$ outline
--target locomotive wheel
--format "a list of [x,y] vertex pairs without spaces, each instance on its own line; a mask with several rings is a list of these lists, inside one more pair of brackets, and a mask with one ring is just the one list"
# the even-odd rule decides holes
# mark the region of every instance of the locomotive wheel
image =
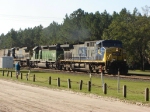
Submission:
[[93,73],[93,70],[90,70],[90,73]]
[[67,71],[71,71],[70,67],[67,67]]
[[109,75],[113,74],[113,69],[111,68],[107,71],[108,75]]
[[99,70],[96,70],[96,73],[99,74],[100,73]]
[[89,72],[92,73],[93,73],[93,69],[91,65],[89,65]]
[[120,74],[123,75],[128,75],[128,71],[126,69],[122,69],[121,71],[120,69]]
[[66,67],[64,67],[63,70],[66,71]]

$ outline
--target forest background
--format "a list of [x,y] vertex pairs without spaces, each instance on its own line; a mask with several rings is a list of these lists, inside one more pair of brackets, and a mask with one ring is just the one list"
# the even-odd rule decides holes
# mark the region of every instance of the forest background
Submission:
[[21,29],[17,31],[16,32],[13,28],[6,34],[1,34],[0,37],[0,49],[8,49],[14,47],[27,47],[31,49],[36,46],[41,45],[49,45],[56,44],[58,43],[63,44],[67,42],[72,44],[80,42],[96,40],[110,39],[121,40],[123,44],[123,48],[126,50],[127,56],[127,61],[130,68],[130,66],[135,69],[142,69],[140,70],[150,69],[150,18],[149,14],[150,10],[150,7],[146,6],[143,9],[144,14],[140,13],[136,7],[131,14],[126,8],[124,8],[118,13],[114,11],[112,15],[110,15],[105,9],[105,11],[101,13],[98,11],[94,13],[83,12],[85,11],[81,9],[78,9],[69,15],[66,14],[63,23],[59,24],[58,23],[54,21],[50,23],[48,27],[44,28],[43,27],[42,25],[36,26],[33,28],[27,28],[23,30]]

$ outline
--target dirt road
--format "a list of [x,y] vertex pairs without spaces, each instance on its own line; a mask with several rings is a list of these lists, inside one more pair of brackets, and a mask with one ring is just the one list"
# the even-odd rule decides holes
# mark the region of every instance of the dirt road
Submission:
[[89,96],[69,91],[61,90],[55,90],[41,87],[33,86],[21,83],[11,81],[1,80],[0,78],[0,112],[148,112],[150,111],[150,107],[147,107],[130,104],[125,103],[115,100],[100,97],[92,96],[94,95]]

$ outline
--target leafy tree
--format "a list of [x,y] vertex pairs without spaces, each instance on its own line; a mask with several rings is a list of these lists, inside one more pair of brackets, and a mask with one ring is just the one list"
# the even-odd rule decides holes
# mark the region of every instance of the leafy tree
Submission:
[[34,44],[36,45],[40,45],[41,41],[41,39],[40,39],[42,34],[43,26],[41,25],[33,28],[33,38],[32,36]]
[[[140,63],[142,71],[143,69],[144,71],[145,60],[147,57],[147,52],[146,54],[147,45],[149,40],[150,32],[149,34],[150,26],[150,22],[148,18],[144,16],[141,16],[139,13],[135,14],[136,13],[131,14],[125,10],[121,10],[124,11],[120,13],[120,17],[114,20],[107,30],[104,31],[103,38],[106,39],[112,39],[121,40],[124,44],[124,48],[126,49],[128,56],[128,57],[132,58],[131,61],[135,60],[136,61]],[[128,60],[130,60],[129,58]]]
[[32,48],[38,45],[47,45],[59,43],[63,44],[67,42],[72,43],[76,43],[80,41],[92,40],[111,39],[120,40],[122,41],[127,53],[127,59],[129,63],[133,61],[136,61],[142,67],[140,68],[144,70],[144,65],[148,60],[150,64],[150,38],[149,40],[150,32],[150,25],[149,8],[150,7],[146,6],[143,9],[144,15],[140,14],[137,8],[134,9],[132,13],[131,13],[125,8],[124,8],[118,13],[114,11],[112,15],[110,15],[106,10],[100,14],[99,10],[94,13],[83,12],[85,11],[81,9],[78,9],[69,15],[65,14],[64,22],[61,24],[56,23],[58,22],[53,21],[48,27],[44,28],[43,27],[42,25],[36,26],[33,28],[27,28],[23,30],[16,31],[12,28],[6,35],[2,34],[0,36],[0,47],[1,49],[5,48],[18,47],[25,47],[23,46],[29,47],[32,51]]

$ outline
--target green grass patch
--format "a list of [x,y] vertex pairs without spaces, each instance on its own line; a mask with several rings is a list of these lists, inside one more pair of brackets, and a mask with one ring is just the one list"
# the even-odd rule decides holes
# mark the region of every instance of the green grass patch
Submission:
[[[101,76],[92,76],[91,80],[92,84],[91,91],[89,92],[87,87],[89,86],[87,84],[90,79],[89,74],[85,75],[80,75],[76,73],[72,74],[68,73],[61,73],[43,72],[31,71],[31,72],[28,78],[28,80],[27,82],[26,75],[28,72],[28,70],[22,70],[21,72],[23,75],[23,79],[21,79],[21,75],[20,74],[18,79],[16,79],[15,73],[12,69],[12,77],[11,77],[9,72],[9,76],[7,76],[7,69],[4,73],[4,77],[2,71],[0,71],[0,77],[1,79],[5,79],[12,80],[35,85],[42,86],[50,88],[64,89],[73,91],[80,92],[88,94],[90,93],[101,96],[110,97],[119,99],[124,100],[131,102],[138,102],[145,103],[149,105],[150,105],[150,103],[149,101],[145,101],[145,89],[150,87],[150,83],[149,81],[131,80],[124,79],[120,79],[119,87],[119,91],[118,88],[118,79],[117,77],[111,78],[106,78],[104,75],[104,83],[108,84],[107,85],[107,94],[104,94],[103,92]],[[127,96],[125,99],[123,96],[123,86],[126,85],[127,87]],[[70,79],[71,81],[71,89],[68,88],[68,84],[67,80]],[[82,90],[79,90],[80,81],[82,80],[83,81]],[[60,87],[57,86],[57,82],[58,76],[60,79]],[[51,85],[49,85],[49,77],[51,77]],[[33,82],[33,77],[35,74],[35,82]]]
[[139,70],[129,70],[128,74],[135,74],[139,75],[137,74],[142,75],[146,75],[150,76],[150,71],[148,70],[143,71]]

